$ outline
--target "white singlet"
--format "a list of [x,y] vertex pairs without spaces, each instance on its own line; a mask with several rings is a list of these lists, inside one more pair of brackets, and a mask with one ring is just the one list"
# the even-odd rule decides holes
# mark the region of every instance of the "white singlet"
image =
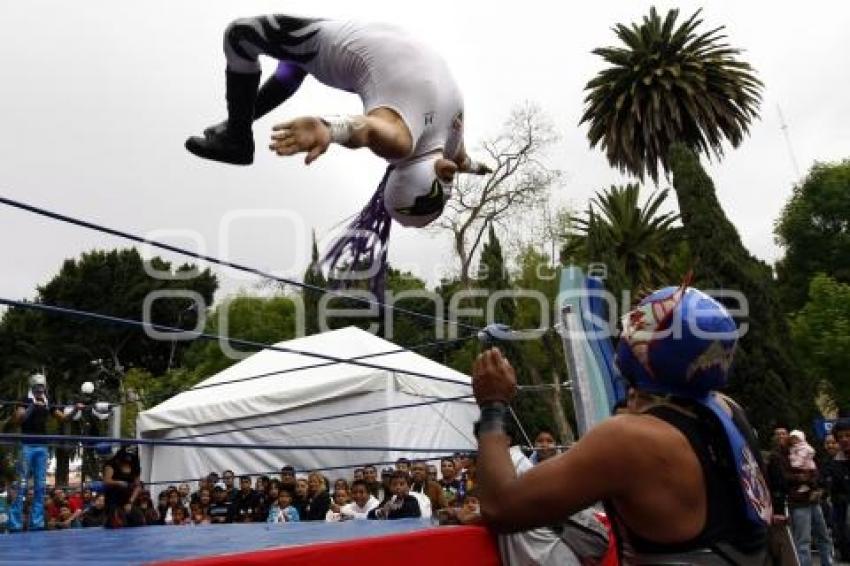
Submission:
[[380,107],[392,109],[400,115],[410,131],[414,144],[413,152],[406,159],[417,157],[441,148],[447,158],[455,158],[462,140],[463,101],[461,93],[445,61],[426,44],[412,37],[402,29],[388,24],[327,20],[318,20],[292,34],[304,35],[318,29],[315,35],[291,51],[305,52],[316,51],[316,56],[300,64],[307,72],[326,85],[358,94],[362,100],[365,113]]

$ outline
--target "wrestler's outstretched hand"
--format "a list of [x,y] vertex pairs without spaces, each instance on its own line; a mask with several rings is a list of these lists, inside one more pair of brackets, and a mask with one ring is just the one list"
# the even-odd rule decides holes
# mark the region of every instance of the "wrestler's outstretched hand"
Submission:
[[273,126],[272,141],[269,148],[281,156],[288,156],[306,151],[305,164],[310,164],[327,151],[331,141],[330,129],[317,117],[300,117],[295,119]]
[[472,371],[472,383],[474,396],[479,405],[490,402],[497,402],[510,403],[516,392],[516,377],[514,369],[497,348],[491,348],[478,356],[474,363]]

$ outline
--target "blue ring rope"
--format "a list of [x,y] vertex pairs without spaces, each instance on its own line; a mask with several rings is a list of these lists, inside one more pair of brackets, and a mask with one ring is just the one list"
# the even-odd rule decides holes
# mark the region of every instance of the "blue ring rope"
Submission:
[[110,437],[86,436],[71,435],[67,436],[59,435],[39,435],[15,433],[0,433],[0,444],[15,444],[19,443],[44,444],[59,443],[64,445],[68,443],[137,445],[206,448],[229,448],[247,450],[312,450],[365,452],[369,451],[380,452],[436,453],[455,452],[462,452],[469,449],[465,448],[432,448],[377,446],[308,445],[260,444],[248,444],[237,442],[208,443],[165,439],[134,439]]
[[[167,395],[166,399],[190,390],[200,390],[235,383],[239,383],[276,375],[282,375],[299,371],[336,365],[341,362],[323,362],[269,372],[252,376],[204,385],[198,385]],[[449,345],[465,341],[475,337],[474,334],[457,339],[431,342],[416,346],[402,347],[392,350],[347,358],[351,360],[369,359],[408,351],[413,352],[432,347]],[[22,404],[17,400],[0,400],[0,406],[14,406]],[[123,402],[106,402],[110,408],[135,403],[135,401],[125,401]],[[74,404],[70,402],[65,404],[53,403],[60,408]]]
[[447,323],[478,332],[479,328],[462,322],[444,319],[395,306],[391,306],[381,302],[350,295],[340,291],[321,287],[277,276],[258,269],[191,251],[186,249],[141,237],[133,234],[75,218],[1,196],[0,203],[12,207],[56,220],[141,243],[186,256],[234,269],[305,289],[325,293],[370,305],[390,309],[403,314],[426,319],[439,323]]
[[[304,469],[296,469],[294,473],[306,473],[315,471],[320,472],[330,471],[353,468],[362,468],[370,466],[375,467],[393,465],[398,461],[393,459],[392,461],[372,462],[350,464]],[[143,482],[144,487],[159,485],[175,485],[181,483],[195,482],[208,479],[208,476],[200,478],[190,478],[175,480],[161,480],[150,482]],[[279,475],[281,470],[273,470],[264,472],[233,473],[236,478],[243,476],[257,477]],[[447,452],[440,455],[424,458],[428,460],[435,460],[447,457],[452,457],[454,453]],[[468,449],[460,452],[465,453],[472,452]]]
[[255,348],[311,357],[339,363],[398,373],[443,382],[470,387],[471,384],[458,380],[436,376],[399,368],[394,368],[351,359],[338,358],[330,355],[304,351],[239,339],[233,339],[213,334],[195,331],[189,331],[159,324],[155,324],[63,307],[38,303],[31,303],[0,298],[0,304],[21,308],[42,311],[98,320],[112,323],[151,329],[161,332],[188,333],[197,338],[217,341],[226,339],[229,343]]

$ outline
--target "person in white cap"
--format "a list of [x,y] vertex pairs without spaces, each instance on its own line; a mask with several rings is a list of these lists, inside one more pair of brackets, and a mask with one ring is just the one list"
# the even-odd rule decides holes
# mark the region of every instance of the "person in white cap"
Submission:
[[44,500],[48,455],[48,446],[36,437],[47,434],[47,420],[52,416],[61,421],[71,417],[81,407],[66,407],[50,404],[47,395],[47,381],[43,374],[38,373],[31,376],[29,380],[30,388],[26,397],[19,402],[12,416],[12,421],[20,425],[21,433],[34,436],[22,442],[21,452],[18,464],[19,487],[9,515],[9,531],[14,532],[22,531],[25,526],[23,522],[23,502],[27,489],[27,482],[32,476],[33,500],[30,515],[29,530],[41,530],[45,528],[44,517]]

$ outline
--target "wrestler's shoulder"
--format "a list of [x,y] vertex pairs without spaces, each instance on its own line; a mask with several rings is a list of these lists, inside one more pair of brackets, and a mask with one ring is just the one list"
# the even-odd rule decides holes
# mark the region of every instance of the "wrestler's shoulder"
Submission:
[[666,422],[648,415],[630,414],[620,414],[607,419],[592,429],[591,433],[597,437],[615,437],[623,441],[658,440],[676,429]]

